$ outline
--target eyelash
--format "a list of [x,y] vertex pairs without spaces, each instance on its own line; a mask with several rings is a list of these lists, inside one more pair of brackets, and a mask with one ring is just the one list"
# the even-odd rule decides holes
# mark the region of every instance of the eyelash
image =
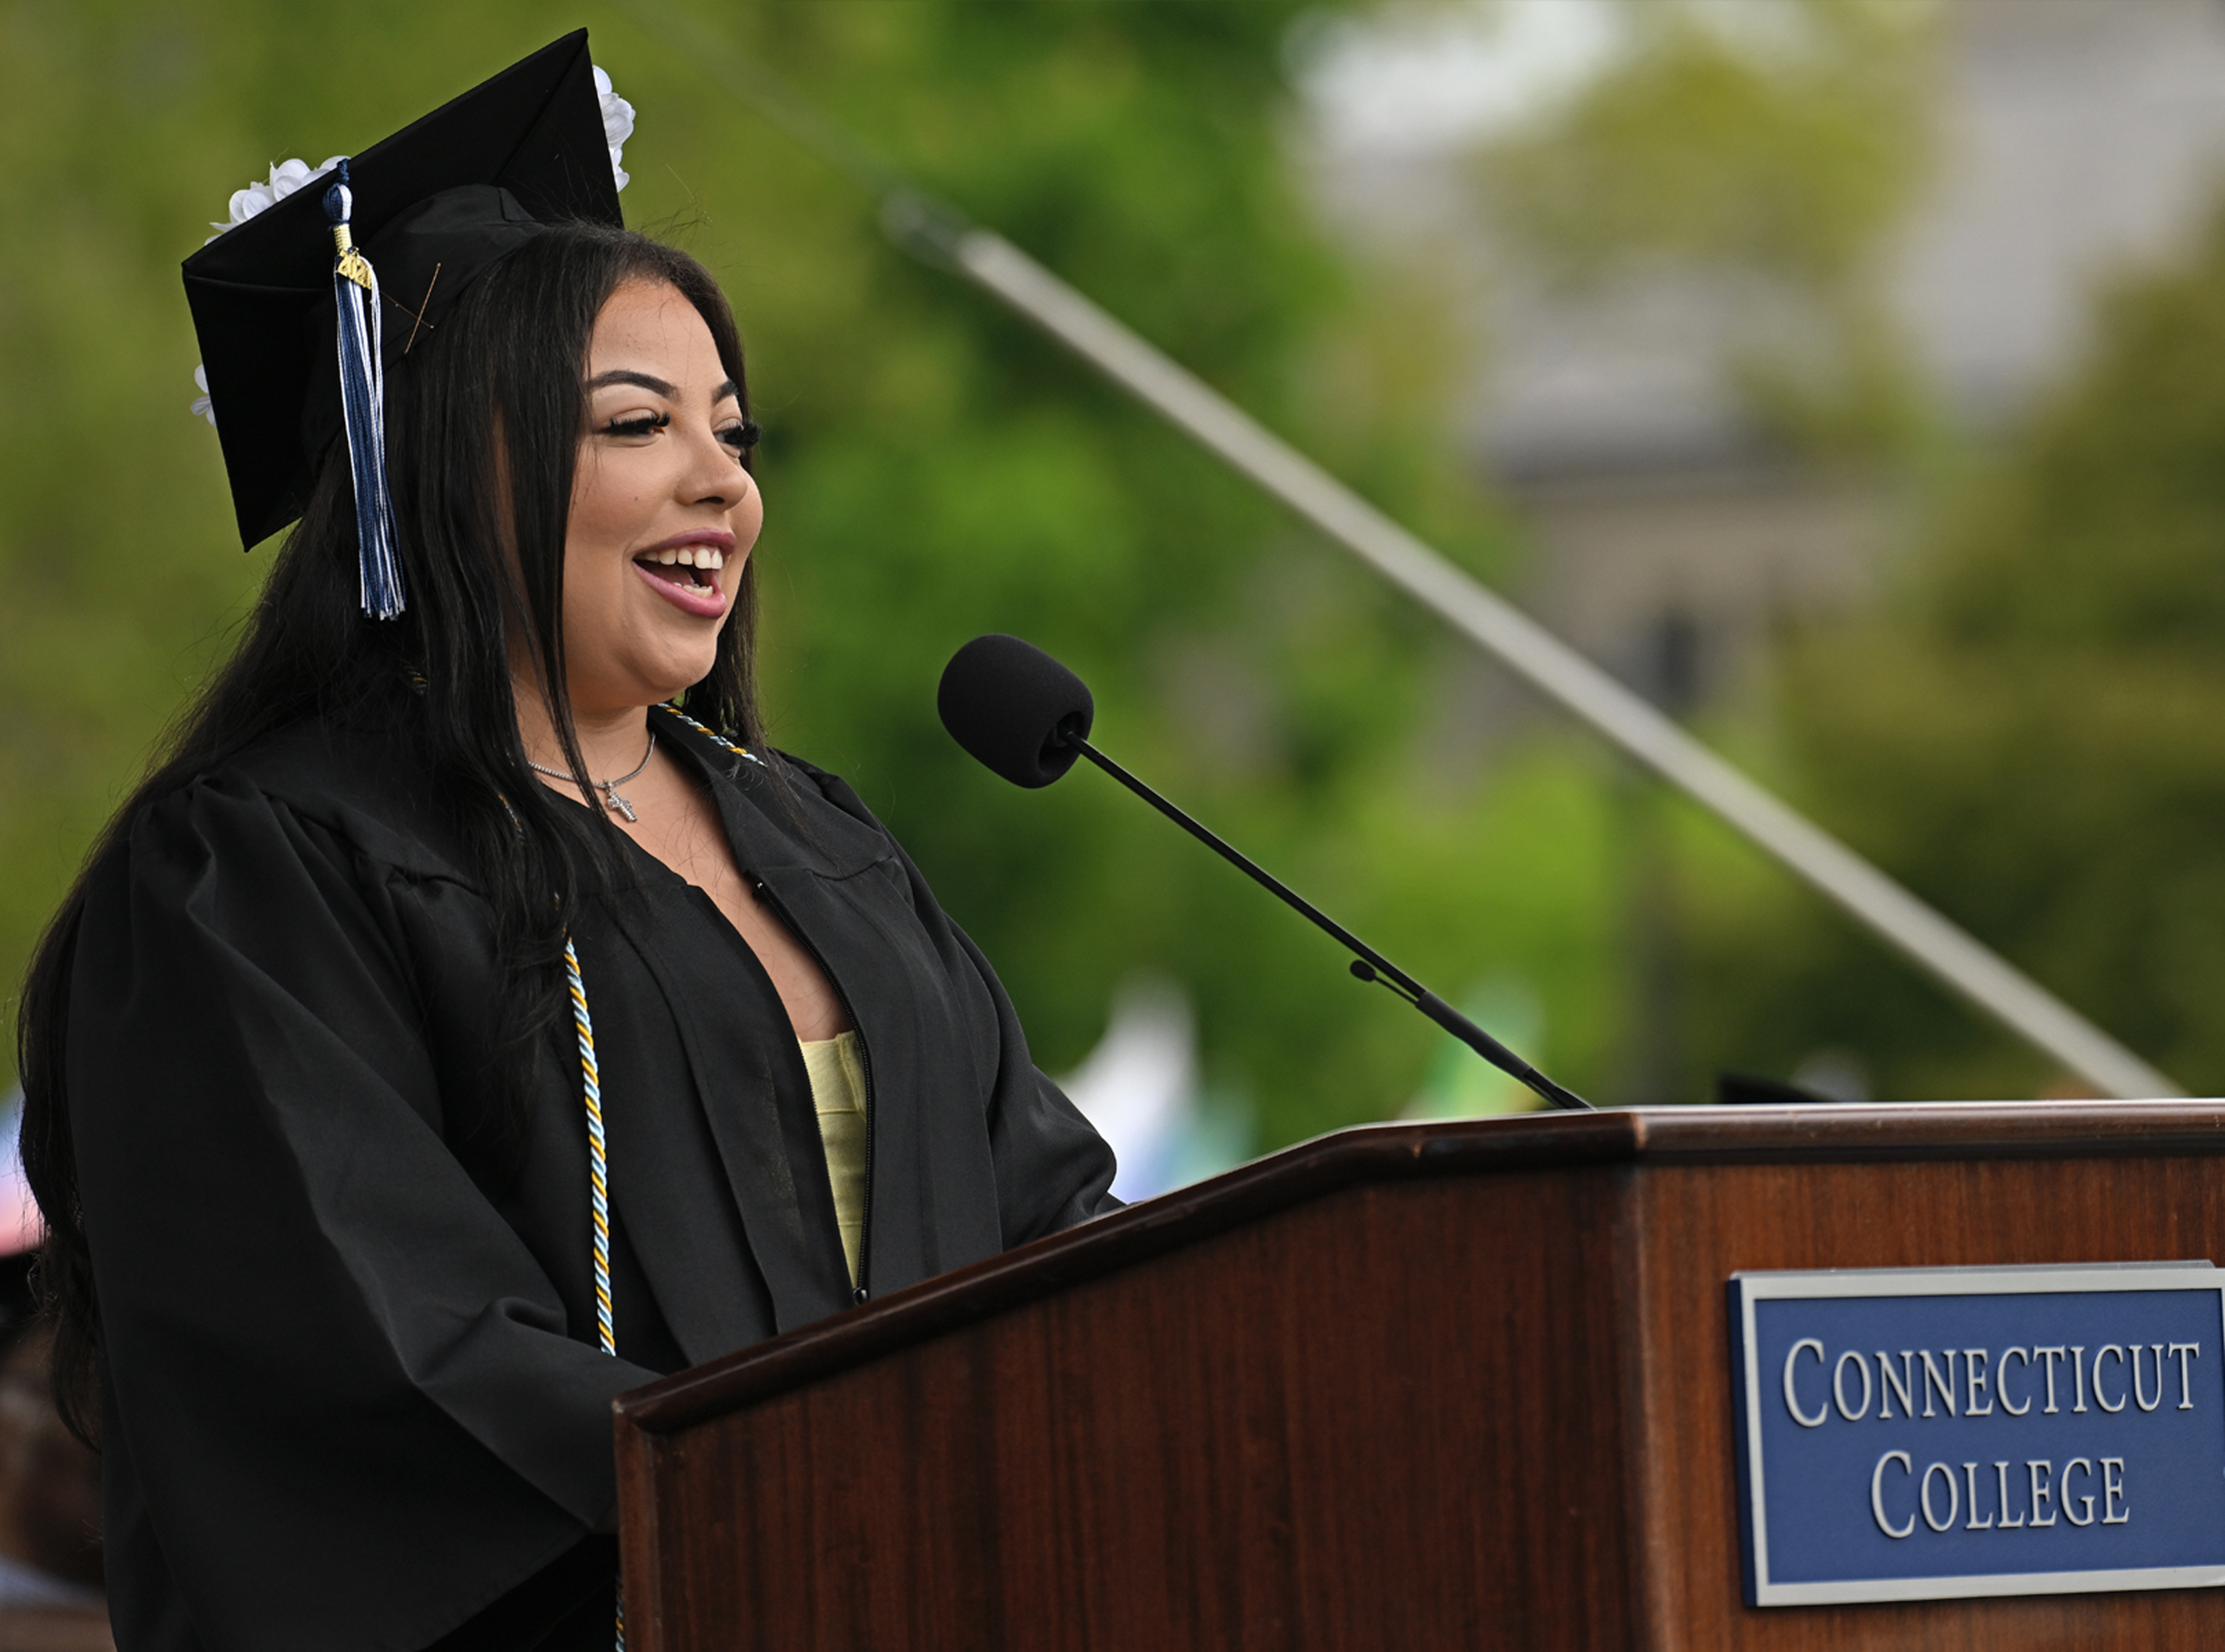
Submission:
[[[644,437],[669,427],[671,421],[669,414],[656,414],[630,421],[612,420],[605,427],[605,433],[624,437]],[[741,423],[721,431],[719,439],[740,453],[753,449],[762,438],[762,428],[754,421],[745,419]]]

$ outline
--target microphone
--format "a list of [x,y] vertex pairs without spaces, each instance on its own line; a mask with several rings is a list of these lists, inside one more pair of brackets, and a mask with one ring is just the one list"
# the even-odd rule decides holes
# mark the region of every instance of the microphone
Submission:
[[1559,1109],[1589,1110],[1589,1104],[1517,1056],[1466,1016],[1089,743],[1094,701],[1082,680],[1051,656],[1017,636],[992,634],[977,637],[956,652],[942,674],[937,693],[937,710],[947,730],[961,747],[993,772],[1024,788],[1044,787],[1062,777],[1080,757],[1088,760],[1301,914],[1354,954],[1348,968],[1359,980],[1382,984],[1491,1063]]

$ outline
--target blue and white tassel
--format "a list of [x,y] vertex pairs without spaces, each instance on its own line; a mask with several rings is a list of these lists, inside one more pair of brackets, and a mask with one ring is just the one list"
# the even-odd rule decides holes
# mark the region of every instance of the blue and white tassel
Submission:
[[365,616],[387,620],[403,613],[406,601],[386,465],[378,283],[374,268],[352,242],[350,225],[352,204],[347,160],[339,160],[333,167],[334,180],[325,193],[324,204],[336,246],[333,281],[337,315],[337,351],[347,444],[354,488],[359,552],[359,585]]

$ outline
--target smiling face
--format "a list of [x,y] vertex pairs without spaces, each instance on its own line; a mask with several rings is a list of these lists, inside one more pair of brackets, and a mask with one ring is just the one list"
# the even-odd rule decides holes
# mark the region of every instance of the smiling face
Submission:
[[567,688],[576,716],[605,715],[668,699],[709,674],[741,573],[762,522],[762,498],[742,462],[747,426],[737,393],[703,318],[679,290],[661,282],[630,281],[618,287],[596,319],[586,364],[587,423],[580,447],[565,547],[563,617]]

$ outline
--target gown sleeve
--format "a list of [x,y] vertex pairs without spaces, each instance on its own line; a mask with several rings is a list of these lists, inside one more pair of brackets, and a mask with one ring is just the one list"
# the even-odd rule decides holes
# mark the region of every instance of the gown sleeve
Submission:
[[783,759],[809,776],[829,802],[870,826],[890,844],[910,889],[913,909],[951,970],[963,972],[986,992],[994,1023],[985,1030],[993,1045],[986,1119],[997,1192],[1001,1242],[1006,1249],[1124,1207],[1108,1190],[1118,1169],[1112,1149],[1059,1087],[1033,1064],[1016,1009],[985,954],[939,905],[921,870],[848,784],[838,776],[784,756]]
[[1009,1248],[1124,1207],[1108,1191],[1117,1169],[1113,1150],[1068,1098],[1032,1063],[1016,1010],[984,954],[954,922],[949,930],[980,977],[995,1006],[999,1059],[988,1113],[991,1149],[997,1180],[1003,1244]]
[[[195,1642],[246,1651],[423,1647],[564,1554],[606,1515],[614,1499],[610,1399],[655,1376],[570,1338],[559,1292],[442,1141],[445,1075],[426,1035],[392,871],[368,860],[343,836],[233,776],[202,780],[149,808],[89,883],[74,951],[66,1080],[99,1302],[105,1367],[111,1533],[172,1580],[163,1615],[181,1598]],[[188,1644],[113,1601],[119,1646]]]

